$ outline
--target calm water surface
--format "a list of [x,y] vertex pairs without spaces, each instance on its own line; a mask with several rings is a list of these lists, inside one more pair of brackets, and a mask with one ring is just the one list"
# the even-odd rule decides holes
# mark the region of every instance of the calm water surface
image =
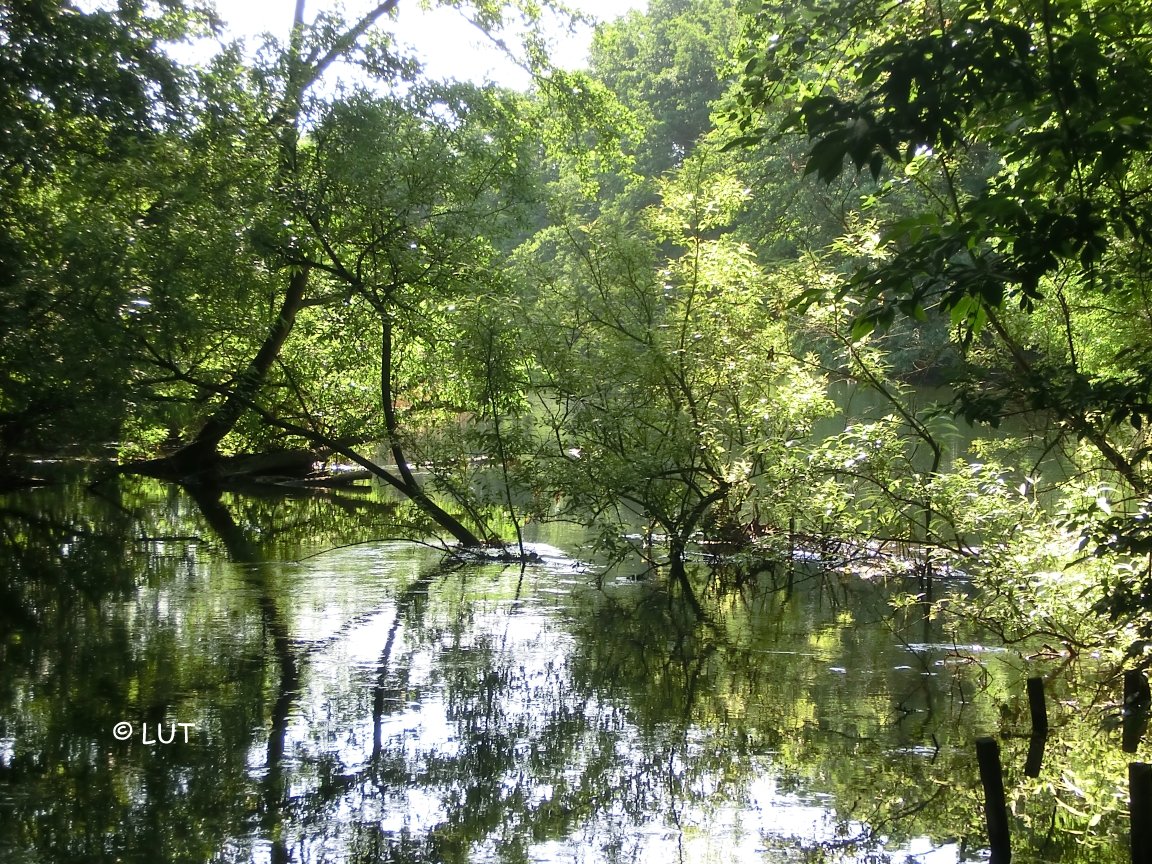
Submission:
[[[617,572],[603,579],[575,534],[537,532],[538,565],[449,567],[435,548],[380,539],[398,535],[399,508],[377,498],[348,492],[307,497],[190,495],[173,487],[126,478],[88,490],[80,483],[0,498],[3,533],[0,609],[0,860],[10,862],[911,862],[941,864],[985,858],[972,742],[978,735],[1002,735],[1010,784],[1019,776],[1026,745],[1022,679],[1049,670],[973,638],[959,645],[920,615],[892,616],[886,586],[809,564],[786,591],[781,567],[735,588],[730,575],[699,568],[695,576],[710,619],[701,621],[655,577],[639,580]],[[1032,860],[1123,861],[1116,813],[1106,812],[1093,828],[1102,836],[1088,852],[1054,832],[1060,804],[1031,811],[1019,800]],[[1050,781],[1057,798],[1079,744],[1056,742]]]

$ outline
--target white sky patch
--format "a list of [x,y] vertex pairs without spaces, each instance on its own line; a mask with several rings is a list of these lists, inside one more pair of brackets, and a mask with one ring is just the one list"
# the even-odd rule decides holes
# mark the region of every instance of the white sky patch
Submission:
[[[527,88],[530,77],[459,12],[449,8],[421,9],[416,0],[401,0],[395,18],[382,24],[394,33],[398,42],[421,61],[428,78],[468,80],[478,83],[491,82],[520,89]],[[260,45],[260,36],[268,34],[286,42],[295,9],[295,0],[223,0],[217,3],[217,9],[227,28],[226,40],[243,38],[249,51],[253,51]],[[583,24],[570,33],[554,18],[547,28],[554,61],[567,69],[585,67],[593,29]],[[646,8],[646,0],[570,0],[569,6],[600,21],[615,19],[632,9]],[[370,0],[351,0],[343,4],[328,0],[312,0],[305,6],[305,19],[311,21],[318,12],[343,9],[347,19],[354,20],[378,5]],[[177,47],[172,53],[181,62],[202,62],[218,50],[215,42]],[[78,5],[88,8],[110,5],[110,0],[78,0]],[[514,37],[508,36],[507,43],[515,51]]]

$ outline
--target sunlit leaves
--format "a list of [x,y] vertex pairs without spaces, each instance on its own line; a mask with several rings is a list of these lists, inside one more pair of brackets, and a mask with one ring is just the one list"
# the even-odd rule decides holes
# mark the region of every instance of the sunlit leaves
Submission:
[[[1117,240],[1145,219],[1133,219],[1129,206],[1113,211],[1114,193],[1102,185],[1105,178],[1130,186],[1137,180],[1124,172],[1141,163],[1148,144],[1143,111],[1133,112],[1132,94],[1147,88],[1146,74],[1134,61],[1139,50],[1134,31],[1117,32],[1114,20],[1103,34],[1089,27],[1105,10],[1084,11],[1076,19],[1067,11],[1022,10],[1037,23],[1032,29],[997,7],[962,4],[944,20],[925,10],[924,20],[888,9],[881,28],[850,17],[840,26],[816,16],[816,30],[803,14],[792,20],[806,35],[798,51],[811,62],[819,56],[821,41],[850,35],[863,57],[855,65],[845,58],[825,66],[824,90],[810,93],[798,70],[782,80],[799,103],[784,128],[802,130],[812,142],[806,169],[828,183],[848,164],[878,176],[883,162],[915,162],[921,153],[956,154],[980,146],[992,147],[1004,160],[1003,171],[971,198],[952,178],[941,202],[949,222],[937,236],[949,246],[932,250],[927,236],[902,247],[900,256],[920,278],[896,281],[900,293],[941,290],[924,281],[946,269],[945,311],[968,295],[996,307],[1005,297],[1016,297],[1027,309],[1042,296],[1039,282],[1074,265],[1089,282],[1107,266]],[[745,73],[744,111],[753,113],[784,94],[756,89],[754,73]],[[771,38],[761,48],[769,58],[777,53],[782,40]],[[1117,115],[1130,118],[1127,124],[1116,124]],[[1130,206],[1144,197],[1132,192]]]
[[661,201],[634,220],[607,207],[594,223],[570,224],[541,233],[519,256],[524,278],[542,289],[538,309],[547,314],[535,326],[542,412],[552,432],[543,443],[539,491],[558,498],[564,511],[615,532],[622,514],[631,512],[650,520],[680,550],[714,506],[739,518],[754,481],[788,462],[782,441],[804,435],[821,408],[819,379],[806,373],[789,355],[789,338],[778,315],[785,303],[765,290],[766,278],[750,249],[727,232],[748,192],[718,156],[705,150],[688,159],[678,172],[660,185]]

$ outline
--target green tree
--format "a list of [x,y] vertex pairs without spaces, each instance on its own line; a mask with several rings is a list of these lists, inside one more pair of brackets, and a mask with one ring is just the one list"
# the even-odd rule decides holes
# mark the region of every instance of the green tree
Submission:
[[[304,21],[305,3],[297,3],[290,40],[274,68],[265,70],[264,84],[270,97],[269,109],[253,133],[271,138],[278,146],[275,190],[290,195],[298,187],[303,128],[309,117],[309,91],[335,62],[352,57],[371,28],[396,8],[396,0],[385,0],[350,25],[324,15],[311,27]],[[293,329],[299,312],[309,303],[311,267],[299,261],[299,237],[306,227],[288,222],[287,231],[268,239],[282,255],[282,288],[262,342],[243,368],[235,373],[232,383],[204,420],[192,440],[171,455],[149,467],[153,471],[178,474],[211,474],[217,464],[220,444],[237,425],[263,387]],[[370,42],[364,49],[376,68],[382,65]]]
[[[430,499],[409,465],[411,449],[420,447],[434,430],[485,411],[485,400],[477,394],[457,344],[472,337],[467,324],[475,307],[512,302],[499,279],[497,240],[517,230],[517,214],[530,194],[535,152],[523,118],[531,109],[523,97],[461,85],[415,87],[406,97],[390,99],[355,97],[332,106],[307,143],[313,159],[297,215],[312,231],[296,265],[315,272],[316,295],[306,318],[312,337],[283,361],[291,383],[278,404],[263,409],[265,421],[334,447],[369,468],[375,475],[424,507],[463,544],[476,545],[490,534],[461,483],[451,483],[445,470],[435,472],[443,491],[453,493],[469,512],[475,529],[467,529]],[[332,358],[343,365],[327,371],[308,367],[324,352],[323,339],[341,332],[351,333],[364,350]],[[340,443],[340,439],[383,441],[395,469],[385,469]],[[468,453],[458,452],[446,457],[466,468]]]
[[726,68],[736,45],[740,22],[734,5],[722,0],[656,0],[643,12],[634,10],[617,20],[598,27],[590,51],[590,72],[620,99],[638,118],[642,139],[634,143],[638,154],[637,170],[645,177],[654,177],[679,164],[692,152],[698,139],[711,128],[711,110],[726,87]]
[[[1148,412],[1148,376],[1137,363],[1082,350],[1100,328],[1090,319],[1143,315],[1148,233],[1146,162],[1152,131],[1138,95],[1149,83],[1144,17],[1137,8],[1042,2],[1016,8],[964,3],[893,10],[885,17],[858,4],[847,17],[803,7],[789,18],[767,5],[752,24],[755,41],[747,56],[742,123],[751,141],[768,134],[757,122],[761,107],[781,99],[795,106],[784,127],[810,136],[807,170],[828,181],[840,174],[846,161],[879,177],[890,163],[897,183],[922,183],[934,193],[931,206],[884,227],[878,249],[843,288],[869,301],[858,330],[891,322],[898,311],[917,316],[930,307],[950,315],[968,349],[997,351],[1012,365],[1010,389],[967,399],[966,414],[993,420],[1011,407],[1056,411],[1135,491],[1144,491],[1143,455],[1123,426],[1141,427]],[[1034,323],[1013,313],[1043,311],[1047,330],[1060,336],[1041,344]],[[976,173],[972,153],[993,153],[988,174]]]
[[[769,105],[790,109],[782,131],[803,133],[810,142],[805,170],[829,182],[849,165],[885,180],[884,189],[917,186],[924,204],[875,226],[875,244],[856,249],[851,272],[834,293],[861,301],[856,335],[889,325],[900,314],[921,318],[931,310],[947,316],[968,369],[958,383],[957,409],[968,418],[995,423],[1010,415],[1034,411],[1056,419],[1057,436],[1087,443],[1096,455],[1082,465],[1103,470],[1102,482],[1117,488],[1116,497],[1146,498],[1150,482],[1146,425],[1152,414],[1152,375],[1146,326],[1152,215],[1148,168],[1152,123],[1142,95],[1152,84],[1148,15],[1143,3],[1065,3],[1040,0],[1019,5],[960,2],[893,7],[869,3],[784,8],[767,2],[748,20],[750,38],[737,115],[745,143],[756,143],[773,133],[763,122]],[[1110,521],[1112,550],[1145,549],[1144,521],[1127,517]],[[1117,591],[1119,607],[1136,612],[1127,591]]]
[[[223,105],[206,110],[201,124],[210,177],[222,178],[231,224],[220,242],[207,235],[191,245],[213,261],[227,262],[233,237],[253,279],[241,285],[176,291],[175,303],[151,316],[164,338],[143,336],[153,396],[174,402],[186,443],[162,459],[134,465],[135,469],[188,480],[211,480],[219,474],[226,440],[268,441],[270,431],[344,454],[418,504],[460,542],[473,547],[491,536],[466,488],[468,453],[459,449],[449,460],[462,468],[460,480],[438,471],[436,485],[466,511],[470,528],[433,500],[411,468],[410,457],[436,433],[491,409],[495,402],[465,379],[473,367],[460,361],[471,311],[508,300],[497,276],[500,244],[511,247],[539,158],[538,129],[554,136],[578,133],[582,119],[601,110],[597,88],[585,91],[575,75],[541,76],[540,97],[533,101],[467,87],[405,81],[406,96],[374,97],[357,91],[332,97],[308,95],[330,64],[354,55],[394,84],[413,70],[372,27],[395,6],[383,3],[351,26],[329,15],[306,27],[300,6],[290,45],[268,65],[228,80],[228,63],[217,63]],[[483,26],[497,27],[507,10],[497,3],[476,5]],[[352,447],[363,441],[383,441],[391,467]],[[169,322],[186,319],[196,338],[166,328]],[[264,189],[251,208],[237,206],[254,189]],[[188,296],[207,299],[201,321]],[[229,157],[229,148],[241,152],[241,169]],[[173,236],[188,237],[180,222]],[[228,327],[227,310],[238,320]]]
[[683,566],[687,544],[707,526],[712,536],[785,515],[756,511],[757,485],[797,467],[787,442],[804,437],[824,406],[822,383],[794,360],[782,312],[787,294],[766,292],[752,252],[726,231],[742,207],[746,189],[716,154],[698,153],[661,186],[662,201],[635,218],[609,209],[592,222],[573,221],[542,232],[521,254],[522,277],[536,296],[532,339],[539,368],[534,388],[547,432],[534,463],[544,506],[560,499],[561,513],[603,528],[603,538],[614,545],[634,520],[645,520],[665,541],[674,578],[691,594]]
[[112,360],[123,346],[121,319],[134,297],[121,265],[138,212],[133,174],[159,154],[185,108],[191,81],[164,53],[160,45],[211,24],[211,18],[197,6],[175,2],[154,10],[127,3],[113,11],[84,12],[67,2],[40,0],[0,4],[0,185],[0,434],[0,452],[29,447],[55,447],[76,439],[87,441],[114,439],[129,397],[123,370]]

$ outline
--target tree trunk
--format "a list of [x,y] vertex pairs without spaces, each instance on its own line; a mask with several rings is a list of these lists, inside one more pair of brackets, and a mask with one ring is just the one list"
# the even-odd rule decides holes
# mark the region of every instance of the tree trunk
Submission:
[[[216,472],[219,445],[255,401],[293,328],[296,317],[305,302],[309,279],[309,267],[294,265],[278,314],[256,355],[237,379],[233,390],[207,420],[193,439],[170,456],[133,467],[143,473],[172,477],[211,479]],[[268,121],[269,127],[279,138],[281,147],[279,173],[283,185],[290,186],[295,168],[297,147],[299,143],[303,95],[331,65],[345,55],[374,23],[394,9],[399,0],[385,0],[366,13],[340,36],[323,56],[304,58],[303,53],[305,0],[296,0],[287,61],[286,87],[283,99]]]
[[[261,407],[258,398],[293,328],[297,315],[307,302],[310,267],[294,265],[277,315],[257,353],[192,440],[167,457],[125,466],[132,471],[205,485],[222,480],[219,446],[248,410],[256,412],[265,422],[346,456],[409,498],[415,504],[464,547],[481,547],[485,542],[453,515],[444,510],[425,493],[406,461],[399,432],[392,389],[392,325],[386,311],[382,311],[381,401],[387,441],[396,464],[396,474],[385,469],[345,445],[315,430],[278,418]],[[289,186],[295,171],[303,94],[328,66],[340,58],[373,23],[396,7],[397,0],[383,1],[347,30],[322,58],[302,60],[304,0],[297,0],[288,59],[288,75],[283,101],[268,121],[281,143],[280,179]]]
[[392,481],[392,485],[404,494],[452,535],[458,542],[467,547],[477,547],[483,545],[483,541],[429,498],[411,471],[403,450],[395,408],[392,373],[393,351],[393,327],[387,312],[382,312],[381,317],[381,346],[380,391],[381,407],[384,418],[387,441],[399,475],[399,483]]
[[309,269],[303,266],[292,273],[276,319],[272,324],[259,350],[246,369],[237,379],[236,385],[223,402],[205,422],[193,440],[169,456],[147,463],[149,470],[144,473],[159,473],[171,476],[204,478],[214,476],[219,467],[218,447],[225,436],[231,432],[257,396],[291,332],[306,295],[309,277]]

